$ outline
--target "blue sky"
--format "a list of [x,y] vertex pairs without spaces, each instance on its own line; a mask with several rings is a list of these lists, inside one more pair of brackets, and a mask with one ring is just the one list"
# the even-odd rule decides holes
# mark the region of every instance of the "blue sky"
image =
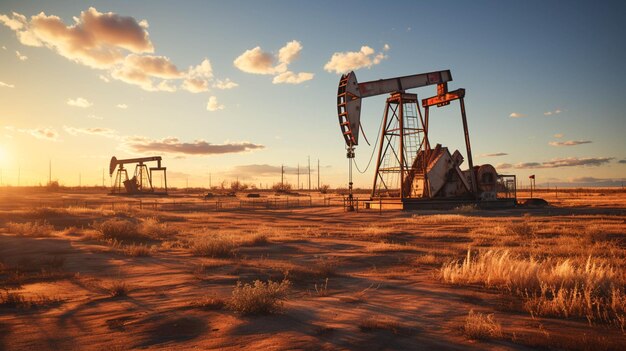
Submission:
[[[23,185],[47,181],[48,159],[53,161],[53,177],[68,185],[77,184],[80,173],[83,184],[98,184],[110,157],[163,154],[174,185],[207,186],[209,172],[214,183],[239,177],[249,183],[271,184],[280,180],[280,164],[292,167],[321,159],[323,183],[340,186],[347,182],[347,162],[336,116],[335,97],[339,73],[324,70],[334,53],[358,53],[364,45],[373,51],[364,67],[354,66],[359,82],[450,68],[454,79],[449,88],[467,88],[466,103],[475,164],[492,163],[503,173],[514,173],[523,178],[535,173],[539,182],[562,182],[591,183],[618,181],[626,177],[626,160],[624,84],[626,53],[622,20],[626,7],[621,2],[529,1],[521,2],[407,1],[389,5],[382,2],[208,1],[165,2],[159,1],[66,1],[50,2],[2,1],[0,11],[0,83],[0,161],[4,184],[16,184],[18,168]],[[119,61],[96,67],[82,55],[84,40],[68,49],[60,35],[41,35],[31,17],[43,12],[69,27],[93,6],[96,20],[110,11],[117,18],[131,17],[136,26],[119,28],[114,41],[101,47],[121,53]],[[127,56],[165,58],[176,70],[151,76],[155,84],[165,80],[172,91],[150,91],[123,75]],[[458,106],[454,104],[432,112],[431,142],[464,150]],[[364,99],[362,118],[364,132],[373,141],[382,116],[385,96]],[[261,68],[265,74],[249,73],[234,61],[256,47],[273,62]],[[365,165],[373,148],[363,143],[357,149],[357,163]],[[303,75],[297,84],[272,82],[284,72]],[[147,32],[144,42],[127,43],[128,28]],[[196,77],[207,85],[192,92],[183,89],[183,81]],[[279,52],[284,46],[295,54],[287,59],[287,68],[280,68]],[[355,178],[357,186],[370,186],[373,169]],[[39,33],[39,46],[34,46],[18,34]],[[413,91],[421,98],[434,95],[433,86]],[[218,154],[205,144],[216,144],[231,152]],[[206,59],[210,62],[210,74],[196,68]],[[224,90],[216,86],[232,81],[236,86]],[[26,16],[22,22],[12,12]],[[376,54],[384,57],[373,63]],[[505,153],[501,156],[480,156]]]

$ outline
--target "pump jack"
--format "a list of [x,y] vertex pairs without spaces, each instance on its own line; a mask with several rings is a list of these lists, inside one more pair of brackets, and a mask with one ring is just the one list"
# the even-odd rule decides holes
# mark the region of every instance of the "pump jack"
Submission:
[[[161,166],[162,156],[157,156],[128,159],[117,159],[114,155],[110,162],[109,170],[111,178],[117,167],[116,177],[110,194],[119,194],[136,195],[140,194],[167,195],[168,190],[167,185],[166,167]],[[154,171],[162,171],[164,179],[164,191],[159,192],[155,192],[152,181]],[[133,178],[129,179],[127,170],[124,167],[125,164],[136,164]],[[157,162],[157,167],[147,167],[145,162]]]

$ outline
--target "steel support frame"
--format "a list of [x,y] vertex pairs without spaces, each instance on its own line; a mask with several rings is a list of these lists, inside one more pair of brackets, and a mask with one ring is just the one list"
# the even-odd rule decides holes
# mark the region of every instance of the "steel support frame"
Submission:
[[[406,133],[404,122],[404,107],[406,104],[415,103],[419,112],[419,107],[417,104],[417,95],[413,94],[406,94],[403,92],[398,92],[392,94],[386,101],[385,111],[383,119],[383,128],[381,132],[375,175],[373,183],[371,198],[375,198],[378,191],[379,198],[381,195],[377,188],[379,181],[384,189],[390,190],[390,184],[386,184],[383,174],[388,173],[399,173],[399,190],[401,200],[408,196],[405,193],[405,186],[406,178],[412,168],[407,163],[405,145],[404,145]],[[398,163],[398,169],[388,168],[381,169],[381,164],[386,157],[393,157]],[[399,138],[398,151],[393,147],[393,137]],[[398,122],[398,129],[391,129],[391,126],[394,121]],[[420,122],[423,122],[420,112]]]

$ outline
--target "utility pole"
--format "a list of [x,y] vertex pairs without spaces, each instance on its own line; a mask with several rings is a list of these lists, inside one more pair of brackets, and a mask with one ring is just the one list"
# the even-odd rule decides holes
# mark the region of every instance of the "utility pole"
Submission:
[[317,188],[319,191],[320,187],[320,162],[318,157],[317,172]]
[[298,162],[297,171],[297,186],[299,190],[300,186],[300,181],[299,179],[300,175],[300,171],[299,164]]
[[281,164],[281,189],[284,189],[284,165]]
[[79,171],[79,188],[82,187],[82,175]]
[[212,187],[211,182],[211,173],[209,173],[209,188],[211,188]]
[[310,156],[308,156],[308,186],[309,192],[311,189],[311,173],[310,160]]

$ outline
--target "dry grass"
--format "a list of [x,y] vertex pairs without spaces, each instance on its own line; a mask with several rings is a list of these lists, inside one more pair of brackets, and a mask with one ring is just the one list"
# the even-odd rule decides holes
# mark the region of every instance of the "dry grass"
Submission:
[[283,301],[285,300],[290,289],[290,281],[285,279],[280,282],[269,281],[265,282],[257,280],[251,284],[238,282],[232,292],[231,298],[227,306],[234,311],[245,315],[264,314],[275,313],[281,309]]
[[590,322],[601,322],[616,325],[624,329],[626,317],[626,297],[624,293],[624,277],[619,270],[610,265],[602,263],[590,256],[584,263],[575,263],[570,259],[537,259],[513,254],[507,250],[490,250],[473,257],[470,250],[462,263],[452,262],[444,264],[440,271],[443,281],[455,284],[479,284],[489,287],[503,289],[526,298],[525,309],[535,315],[547,315],[567,318],[572,317],[586,318]]
[[161,240],[170,238],[178,232],[175,229],[171,228],[164,223],[160,223],[156,218],[148,218],[138,223],[127,219],[112,218],[99,223],[96,223],[92,226],[106,239],[112,239],[120,241],[130,241]]
[[27,298],[22,294],[18,292],[5,291],[0,293],[0,307],[7,308],[23,309],[27,309],[49,307],[55,306],[60,304],[62,300],[58,298],[50,298],[46,296],[42,295],[37,296],[32,298]]
[[220,236],[216,235],[212,236],[199,238],[194,238],[189,244],[191,252],[195,255],[209,257],[228,257],[235,254],[236,245],[234,239],[230,236]]
[[122,252],[126,255],[132,257],[148,257],[153,255],[156,250],[156,246],[151,246],[140,244],[132,244],[128,245],[124,245],[122,248]]
[[194,307],[206,310],[222,310],[226,306],[226,302],[222,299],[212,296],[205,295],[198,300],[193,302],[192,305]]
[[10,222],[6,224],[7,229],[12,233],[19,235],[33,237],[48,237],[52,235],[54,231],[54,227],[45,221],[39,222],[38,220],[33,222],[28,222],[22,223]]
[[502,338],[502,329],[499,323],[495,319],[493,314],[487,314],[477,313],[472,310],[470,310],[463,326],[464,335],[470,339],[477,340],[482,340],[494,338]]
[[377,243],[373,243],[367,246],[366,250],[369,252],[383,252],[404,251],[411,251],[415,250],[415,247],[405,244],[401,244],[390,242],[379,242]]
[[130,290],[127,284],[124,280],[118,279],[112,281],[109,285],[107,289],[110,296],[114,298],[128,296],[128,294]]
[[360,331],[368,333],[378,331],[388,331],[395,335],[407,336],[412,334],[412,330],[398,322],[385,317],[379,316],[368,318],[359,322],[358,326]]

